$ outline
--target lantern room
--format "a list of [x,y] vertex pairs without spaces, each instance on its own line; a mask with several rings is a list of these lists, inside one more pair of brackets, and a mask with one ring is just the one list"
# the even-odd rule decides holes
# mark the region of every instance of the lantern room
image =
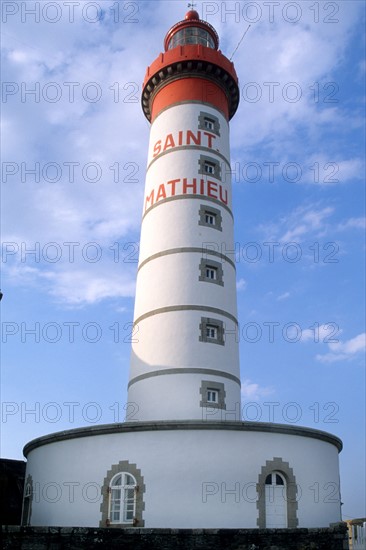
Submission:
[[198,44],[213,49],[217,50],[219,45],[219,38],[214,28],[207,22],[199,19],[199,14],[194,10],[190,10],[186,15],[184,20],[177,23],[170,29],[165,38],[164,46],[166,51],[170,50],[178,46],[183,46],[189,44]]

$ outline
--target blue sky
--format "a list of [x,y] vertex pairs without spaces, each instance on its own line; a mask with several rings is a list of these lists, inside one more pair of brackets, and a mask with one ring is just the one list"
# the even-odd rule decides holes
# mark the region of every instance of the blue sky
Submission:
[[[2,292],[2,457],[21,459],[25,442],[50,432],[86,425],[124,420],[131,411],[126,402],[135,283],[149,128],[140,108],[141,85],[147,67],[159,53],[168,28],[183,17],[188,4],[179,1],[123,2],[80,0],[73,5],[63,2],[2,2],[3,101],[2,106]],[[365,433],[364,210],[364,104],[365,100],[364,9],[363,2],[273,2],[196,2],[201,16],[215,26],[220,36],[222,51],[230,58],[247,27],[251,25],[233,59],[240,80],[241,104],[231,124],[231,133],[243,411],[245,419],[299,424],[331,432],[342,438],[345,447],[340,456],[343,518],[366,516],[364,493]]]

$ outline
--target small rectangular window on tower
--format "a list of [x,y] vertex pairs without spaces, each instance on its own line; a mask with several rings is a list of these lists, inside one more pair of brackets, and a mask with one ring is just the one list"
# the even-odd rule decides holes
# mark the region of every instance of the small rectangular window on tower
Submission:
[[209,339],[217,339],[218,333],[218,327],[213,325],[207,325],[206,328],[206,337]]
[[206,129],[209,130],[213,131],[215,128],[215,121],[213,119],[206,117],[204,117],[204,124]]
[[205,215],[205,220],[208,225],[212,225],[212,226],[216,224],[216,214],[215,214],[211,212],[207,211]]
[[209,279],[213,280],[217,280],[217,269],[216,267],[208,266],[206,268],[206,278]]
[[204,155],[200,155],[198,162],[199,166],[198,173],[203,175],[210,176],[221,181],[221,167],[219,161],[213,157],[209,157]]
[[198,128],[201,130],[207,131],[220,137],[220,125],[219,118],[213,114],[206,112],[200,112],[198,119]]
[[213,283],[224,287],[224,282],[223,278],[224,274],[222,265],[220,262],[205,258],[201,258],[199,269],[199,281],[204,282]]
[[207,402],[210,403],[218,403],[218,391],[213,389],[208,389],[207,392]]
[[200,406],[202,407],[206,407],[209,409],[226,409],[226,402],[225,404],[226,393],[224,384],[220,382],[206,380],[202,380],[201,383],[200,393],[201,397]]
[[215,164],[207,161],[204,164],[204,169],[206,174],[214,175],[215,173]]
[[205,226],[222,231],[222,216],[220,210],[212,207],[208,207],[200,204],[199,217],[199,225]]
[[223,322],[217,319],[208,318],[202,317],[200,325],[199,324],[200,332],[199,341],[214,344],[225,345],[224,338],[224,329]]

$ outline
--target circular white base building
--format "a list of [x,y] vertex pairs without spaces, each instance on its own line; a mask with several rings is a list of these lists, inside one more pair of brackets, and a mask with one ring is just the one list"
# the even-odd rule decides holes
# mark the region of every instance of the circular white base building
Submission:
[[267,528],[326,527],[341,520],[338,453],[343,445],[337,437],[321,431],[285,425],[248,422],[177,421],[112,424],[71,430],[42,437],[28,443],[23,451],[28,458],[23,523],[35,526],[59,526],[176,528]]

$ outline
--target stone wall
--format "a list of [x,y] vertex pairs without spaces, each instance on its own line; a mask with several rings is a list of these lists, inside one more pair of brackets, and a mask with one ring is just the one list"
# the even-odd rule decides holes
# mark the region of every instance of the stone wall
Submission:
[[53,528],[8,526],[3,527],[3,549],[40,550],[50,549],[54,550],[105,549],[164,550],[340,550],[348,550],[347,526],[344,522],[329,528],[305,529],[253,529],[239,530],[235,529],[201,530],[147,529],[67,528]]

